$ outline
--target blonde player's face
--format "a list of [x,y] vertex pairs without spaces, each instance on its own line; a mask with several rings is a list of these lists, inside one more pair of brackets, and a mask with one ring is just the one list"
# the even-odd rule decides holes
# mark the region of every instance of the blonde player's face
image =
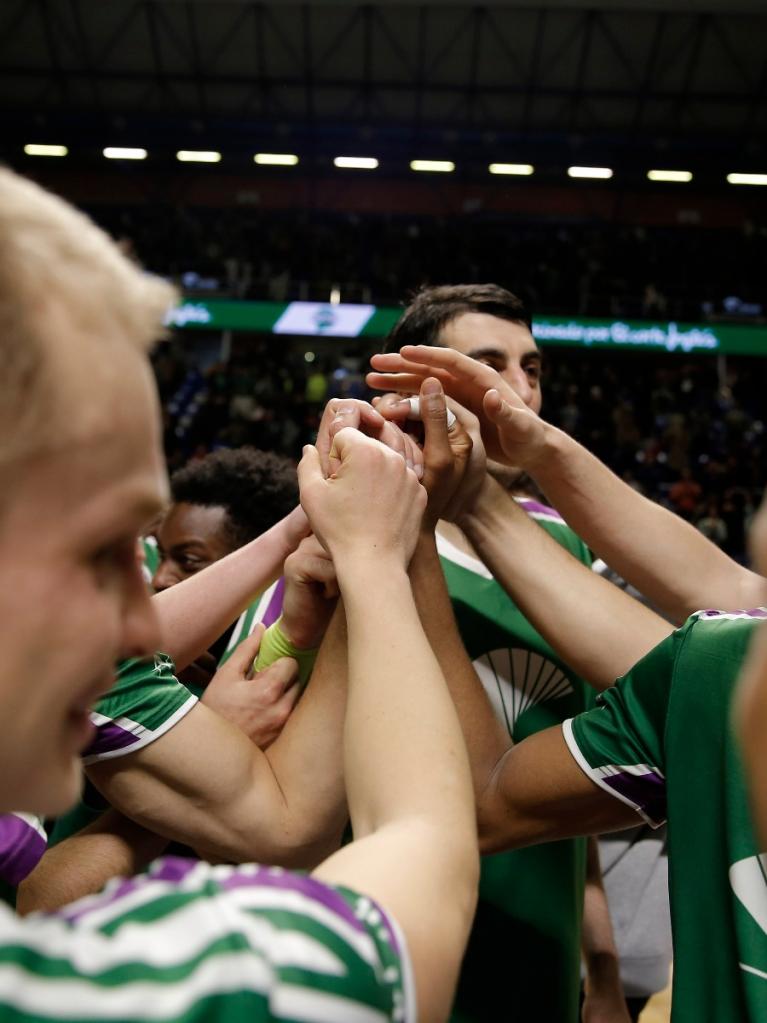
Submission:
[[45,815],[63,811],[78,797],[81,780],[79,754],[94,736],[88,709],[113,683],[115,662],[123,657],[148,655],[160,646],[157,625],[135,552],[137,537],[144,524],[157,514],[168,495],[159,439],[159,422],[153,385],[146,359],[128,350],[108,354],[113,365],[106,385],[84,395],[82,380],[90,367],[76,366],[58,378],[64,401],[72,390],[71,424],[83,423],[83,405],[87,405],[88,431],[73,429],[73,440],[20,466],[0,515],[0,634],[2,638],[2,669],[0,673],[0,710],[5,734],[0,749],[0,810],[27,810]]

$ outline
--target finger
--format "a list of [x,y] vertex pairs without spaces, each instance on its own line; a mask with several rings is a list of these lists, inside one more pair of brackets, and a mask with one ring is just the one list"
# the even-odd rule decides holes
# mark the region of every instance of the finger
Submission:
[[424,446],[426,466],[453,461],[447,427],[447,408],[444,394],[440,381],[433,377],[429,377],[424,382],[420,390],[421,413],[425,438]]
[[429,375],[429,371],[425,368],[421,374],[405,373],[393,373],[369,372],[366,376],[366,384],[373,389],[388,391],[394,390],[408,394],[418,394],[420,386],[425,376]]
[[501,430],[513,428],[517,433],[525,429],[524,419],[516,414],[516,410],[503,398],[497,389],[493,388],[487,391],[483,399],[483,408],[488,418]]
[[404,433],[407,452],[406,459],[406,465],[412,467],[418,479],[422,481],[424,473],[424,453],[413,435]]
[[479,420],[477,416],[463,405],[453,398],[446,396],[446,404],[449,410],[453,412],[458,422],[470,433],[475,429],[479,430]]
[[304,445],[302,457],[297,467],[297,475],[299,487],[299,495],[313,485],[325,479],[318,450],[314,445]]
[[[374,442],[359,431],[354,429],[342,429],[334,435],[331,454],[333,458],[337,460],[339,464],[339,472],[343,469],[344,463],[348,461],[354,449],[359,446],[366,446]],[[300,474],[299,476],[299,486],[300,484]]]
[[297,680],[299,669],[297,661],[290,657],[281,657],[266,668],[254,673],[253,682],[266,682],[277,687],[279,694],[278,699],[281,699],[284,694]]
[[231,668],[243,675],[247,675],[257,655],[265,629],[263,624],[259,623],[250,635],[237,646],[224,666],[224,670]]
[[276,708],[285,713],[286,719],[293,710],[301,694],[302,688],[299,682],[295,681],[284,693],[276,705]]
[[380,432],[378,439],[407,462],[409,456],[407,455],[405,436],[396,424],[385,422],[383,427]]
[[286,576],[290,579],[299,579],[310,582],[325,583],[335,579],[335,569],[332,561],[329,557],[312,555],[301,559],[286,568]]
[[394,421],[400,423],[405,422],[409,417],[411,407],[409,401],[401,395],[396,393],[388,393],[377,398],[377,409],[384,418],[390,421]]
[[326,475],[332,475],[338,468],[337,459],[333,457],[333,440],[336,434],[343,428],[359,429],[362,421],[362,414],[359,406],[344,404],[336,406],[333,416],[327,425],[325,432],[327,447],[327,453],[321,450],[321,457],[323,470]]

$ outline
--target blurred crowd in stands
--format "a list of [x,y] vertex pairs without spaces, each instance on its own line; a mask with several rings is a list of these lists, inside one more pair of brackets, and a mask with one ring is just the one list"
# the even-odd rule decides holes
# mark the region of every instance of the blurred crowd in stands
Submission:
[[[762,360],[730,357],[724,371],[714,358],[650,354],[611,354],[554,348],[545,350],[545,399],[543,415],[575,436],[637,490],[677,511],[738,560],[746,558],[746,528],[767,479],[763,407],[767,370]],[[314,353],[281,340],[243,336],[236,338],[228,362],[215,361],[203,372],[190,352],[188,336],[163,345],[154,358],[165,410],[166,444],[171,469],[216,447],[247,444],[297,457],[304,443],[313,441],[323,403],[332,396],[367,397],[364,375],[370,350],[341,340],[332,349]]]
[[459,281],[468,283],[499,279],[537,311],[554,314],[695,320],[703,318],[752,318],[766,315],[763,268],[767,263],[767,228],[748,221],[739,228],[706,229],[698,226],[646,227],[609,224],[528,223],[472,214],[451,218],[325,214],[315,211],[270,212],[244,206],[229,210],[146,205],[133,207],[99,207],[89,211],[149,269],[175,278],[187,291],[273,301],[306,300],[328,301],[331,290],[338,287],[342,301],[387,304],[399,303],[406,292],[423,284]]

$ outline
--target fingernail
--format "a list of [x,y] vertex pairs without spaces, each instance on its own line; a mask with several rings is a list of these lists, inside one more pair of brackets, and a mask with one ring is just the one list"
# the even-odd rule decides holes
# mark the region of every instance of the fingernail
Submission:
[[420,463],[415,465],[415,469],[414,470],[416,475],[419,480],[423,478],[424,474],[424,467]]
[[428,395],[439,395],[442,390],[440,382],[435,378],[428,378],[424,380],[421,389],[421,393]]
[[415,467],[413,462],[411,458],[406,458],[406,467],[412,470],[415,471]]
[[336,409],[335,414],[336,417],[352,414],[354,411],[353,407],[343,406]]

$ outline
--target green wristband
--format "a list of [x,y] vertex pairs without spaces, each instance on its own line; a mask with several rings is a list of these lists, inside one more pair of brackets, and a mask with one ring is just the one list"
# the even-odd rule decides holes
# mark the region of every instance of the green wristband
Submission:
[[281,617],[270,626],[263,635],[255,663],[255,670],[262,670],[269,666],[282,657],[290,657],[297,661],[299,672],[298,679],[301,686],[305,685],[313,669],[319,648],[305,649],[300,649],[294,646],[286,637],[280,626]]

